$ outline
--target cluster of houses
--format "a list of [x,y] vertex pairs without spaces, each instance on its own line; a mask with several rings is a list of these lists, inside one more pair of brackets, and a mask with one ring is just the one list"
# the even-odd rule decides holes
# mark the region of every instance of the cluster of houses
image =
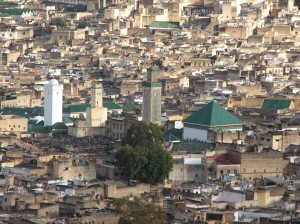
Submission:
[[[92,223],[111,224],[118,223],[119,215],[115,213],[113,201],[117,198],[132,195],[157,204],[169,215],[169,223],[265,224],[300,223],[300,65],[299,61],[300,21],[299,1],[265,0],[261,1],[239,0],[218,1],[210,0],[155,1],[151,0],[37,0],[17,1],[13,0],[0,2],[0,196],[1,222],[14,224],[21,223]],[[163,146],[173,155],[173,168],[163,183],[153,186],[133,180],[127,181],[122,168],[115,165],[114,154],[121,146],[121,141],[134,120],[161,125],[166,128]]]

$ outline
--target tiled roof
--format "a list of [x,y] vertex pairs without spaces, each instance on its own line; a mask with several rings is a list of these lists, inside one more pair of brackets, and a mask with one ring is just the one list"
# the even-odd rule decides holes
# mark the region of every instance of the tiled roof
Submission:
[[159,21],[155,21],[151,23],[150,27],[153,28],[169,29],[179,29],[179,23],[177,22],[171,22]]
[[[70,105],[64,108],[63,111],[63,112],[67,114],[76,113],[85,112],[87,108],[91,106],[91,104],[87,103],[83,104],[76,104]],[[103,103],[103,107],[105,107],[109,110],[120,109],[122,109],[122,107],[116,103],[112,101],[104,101]]]
[[125,104],[124,104],[123,108],[123,112],[128,112],[137,110],[139,108],[137,106],[131,103],[127,103]]
[[57,122],[51,126],[50,129],[53,130],[67,130],[68,128],[68,126],[62,122]]
[[28,117],[26,118],[37,116],[43,116],[44,114],[44,109],[43,107],[25,108],[24,108],[7,107],[0,110],[0,114],[5,115],[17,115],[23,117]]
[[73,123],[78,120],[83,120],[79,118],[67,117],[63,117],[63,123]]
[[182,139],[183,128],[179,129],[171,128],[173,129],[168,130],[165,135],[164,137],[164,141],[166,142],[181,141]]
[[35,125],[28,127],[28,131],[31,133],[47,133],[49,132],[49,128],[47,127],[42,126],[38,125]]
[[64,108],[63,107],[63,112],[69,114],[79,112],[85,112],[87,107],[90,107],[90,104],[86,104],[88,103],[84,104],[76,104],[70,105]]
[[164,137],[164,141],[167,142],[177,142],[182,140],[173,134],[169,132],[170,133],[166,133]]
[[109,110],[120,109],[122,109],[122,107],[116,103],[112,101],[104,101],[103,103],[103,107],[105,107]]
[[3,6],[17,6],[17,4],[13,2],[1,1],[0,0],[0,5]]
[[265,99],[263,102],[263,104],[261,108],[264,109],[275,110],[284,109],[288,109],[291,103],[291,100],[285,100],[269,99]]
[[23,13],[32,12],[32,10],[26,9],[17,8],[3,9],[0,8],[0,14],[4,14],[15,15],[22,15]]
[[52,131],[53,130],[67,130],[68,128],[68,126],[66,124],[62,122],[58,122],[56,123],[51,126],[45,127],[43,121],[40,122],[34,125],[30,126],[29,125],[28,131],[32,133],[47,133]]
[[185,119],[184,118],[183,123],[187,123],[191,124],[207,126],[216,126],[237,125],[242,125],[242,122],[232,114],[226,110],[217,103],[213,101],[208,104],[191,115]]

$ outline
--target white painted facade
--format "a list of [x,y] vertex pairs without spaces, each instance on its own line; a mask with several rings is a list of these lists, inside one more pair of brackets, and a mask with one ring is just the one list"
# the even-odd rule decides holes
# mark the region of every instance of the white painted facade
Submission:
[[225,191],[223,191],[218,194],[219,195],[212,195],[212,202],[239,202],[246,201],[246,194],[242,192]]
[[53,79],[49,81],[49,83],[44,85],[45,92],[44,107],[44,126],[50,126],[56,123],[57,122],[62,122],[63,101],[63,85],[58,83],[57,79]]
[[183,139],[186,140],[190,139],[192,140],[207,141],[208,133],[208,131],[206,130],[197,129],[188,127],[184,127],[183,130]]

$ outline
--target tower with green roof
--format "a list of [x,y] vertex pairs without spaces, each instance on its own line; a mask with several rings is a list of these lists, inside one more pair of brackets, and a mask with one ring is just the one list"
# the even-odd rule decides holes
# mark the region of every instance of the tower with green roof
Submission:
[[183,121],[184,128],[183,129],[183,139],[198,140],[208,142],[208,131],[220,131],[224,132],[233,131],[242,131],[243,123],[237,118],[232,114],[226,110],[217,103],[213,101],[202,108],[185,119]]
[[158,82],[158,78],[159,70],[156,68],[149,68],[147,72],[147,81],[143,82],[143,102],[142,113],[143,121],[148,124],[150,123],[161,124],[161,96],[162,86],[160,82]]

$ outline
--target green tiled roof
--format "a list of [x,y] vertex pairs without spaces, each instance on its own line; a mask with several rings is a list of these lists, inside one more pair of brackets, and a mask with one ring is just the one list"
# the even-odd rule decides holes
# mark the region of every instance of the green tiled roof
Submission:
[[83,120],[79,118],[67,117],[63,117],[63,123],[73,123],[78,120]]
[[211,150],[214,149],[214,145],[210,143],[204,142],[190,141],[192,142],[189,142],[185,141],[175,145],[172,150],[172,151],[177,152],[185,151],[191,153],[202,153],[207,150]]
[[238,125],[242,125],[242,122],[232,114],[226,110],[217,103],[213,101],[208,104],[197,111],[185,119],[184,118],[183,123],[187,123],[196,125],[211,126],[209,127],[215,126],[219,126]]
[[103,107],[105,107],[109,110],[120,109],[122,109],[122,107],[116,103],[112,101],[104,101],[103,103]]
[[33,126],[44,126],[44,121],[42,120],[40,121]]
[[25,108],[24,108],[7,107],[0,110],[0,114],[5,115],[17,115],[23,117],[28,117],[26,118],[37,116],[43,116],[44,114],[44,109],[43,107]]
[[123,112],[127,112],[134,111],[138,109],[137,106],[131,103],[127,103],[125,104],[124,104],[123,108]]
[[70,105],[64,108],[63,107],[63,112],[68,114],[72,113],[81,112],[85,112],[87,107],[90,107],[90,104],[86,104],[88,103],[84,104],[76,104]]
[[61,122],[58,122],[54,124],[51,126],[45,127],[43,121],[40,122],[34,125],[30,126],[29,125],[28,131],[32,133],[48,133],[52,131],[53,130],[67,130],[68,128],[68,127],[65,123]]
[[0,5],[3,6],[3,5],[6,6],[14,7],[18,6],[18,4],[13,2],[6,2],[0,1]]
[[[88,103],[84,103],[86,104],[76,104],[70,105],[64,108],[63,111],[63,112],[67,114],[74,113],[86,112],[86,109],[92,105]],[[122,109],[122,107],[116,103],[112,101],[104,101],[103,103],[103,107],[105,107],[109,110],[120,109]]]
[[6,13],[0,13],[0,17],[10,17],[10,14]]
[[165,135],[164,138],[164,140],[165,142],[180,141],[182,140],[183,128],[179,129],[171,128],[173,129],[168,130]]
[[13,2],[1,1],[0,2],[0,6],[17,6],[17,4]]
[[261,108],[264,109],[275,110],[284,109],[288,109],[291,103],[291,100],[283,100],[269,99],[265,99],[263,102],[263,104]]
[[0,14],[4,14],[15,15],[23,15],[21,14],[29,12],[33,11],[28,9],[14,8],[6,9],[0,8]]
[[38,125],[35,125],[28,127],[28,131],[31,133],[46,133],[50,132],[49,128],[47,127],[42,126]]
[[171,22],[159,21],[155,21],[151,23],[150,27],[153,28],[169,29],[179,29],[179,22]]
[[50,129],[53,130],[67,130],[68,128],[68,126],[62,122],[57,122],[51,126]]
[[164,141],[166,142],[170,142],[181,141],[181,139],[180,139],[173,134],[171,133],[166,133],[164,137]]

